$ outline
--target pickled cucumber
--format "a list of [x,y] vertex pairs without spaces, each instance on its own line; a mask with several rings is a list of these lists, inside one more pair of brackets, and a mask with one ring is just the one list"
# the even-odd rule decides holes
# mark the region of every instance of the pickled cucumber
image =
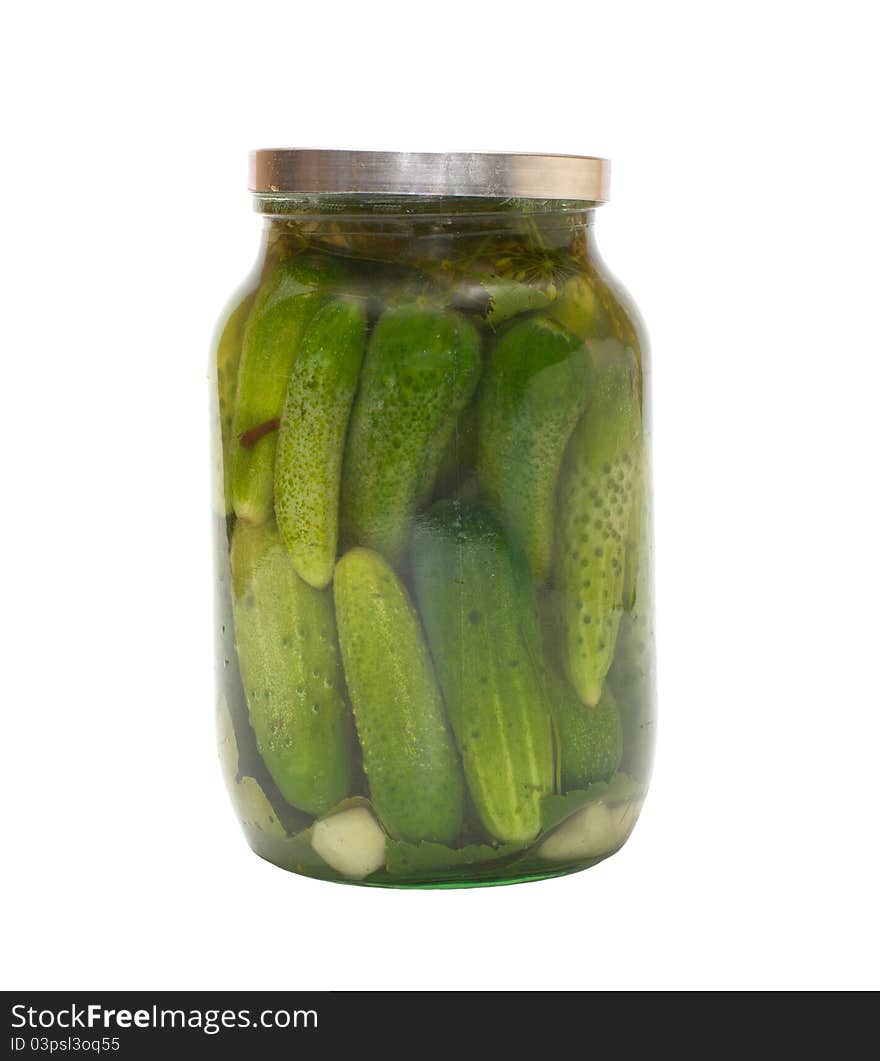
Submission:
[[219,421],[222,468],[223,504],[227,515],[232,513],[231,492],[231,464],[233,448],[233,422],[237,381],[245,327],[254,299],[254,292],[249,292],[232,310],[226,319],[215,345],[215,367],[219,408]]
[[256,527],[238,523],[234,532],[231,555],[236,646],[249,714],[261,755],[282,796],[295,807],[316,815],[330,809],[349,793],[352,781],[351,720],[346,702],[330,594],[307,585],[295,572],[274,523]]
[[315,588],[324,588],[332,578],[337,549],[339,496],[343,449],[351,407],[357,386],[366,332],[366,316],[362,303],[337,300],[320,309],[308,327],[292,369],[279,429],[275,467],[275,510],[280,533],[298,575]]
[[554,788],[554,764],[551,722],[540,678],[541,647],[535,602],[525,558],[510,548],[496,520],[485,510],[458,502],[440,502],[417,521],[413,534],[412,563],[417,598],[462,760],[469,791],[481,823],[490,835],[503,843],[527,844],[539,833],[541,799]]
[[400,562],[411,520],[419,500],[430,495],[439,464],[458,417],[474,392],[480,372],[479,338],[474,328],[457,314],[427,306],[411,305],[386,311],[375,326],[362,367],[360,388],[353,408],[345,455],[341,515],[343,540],[346,545],[364,545],[381,553],[393,564]]
[[582,339],[596,335],[602,311],[597,297],[586,276],[575,276],[566,281],[559,292],[557,298],[547,311],[548,316]]
[[372,802],[385,828],[393,838],[415,842],[425,840],[450,843],[461,830],[465,792],[459,762],[419,620],[407,594],[391,567],[377,552],[355,547],[337,563],[333,586],[342,656]]
[[497,327],[509,318],[529,311],[544,308],[551,300],[546,292],[538,287],[502,276],[491,276],[482,282],[480,286],[486,292],[487,302],[483,316],[491,326]]
[[558,530],[555,564],[555,582],[561,596],[560,614],[564,644],[563,661],[567,675],[585,705],[594,706],[599,702],[605,678],[612,661],[623,607],[624,565],[634,486],[641,454],[641,415],[635,359],[623,357],[606,362],[595,374],[591,405],[572,435],[560,480]]
[[[477,447],[477,405],[474,399],[460,414],[453,431],[444,449],[433,485],[435,497],[440,498],[452,496],[461,491],[465,483],[474,476]],[[430,500],[430,483],[427,489],[420,498],[422,502]]]
[[655,737],[654,729],[656,702],[654,654],[652,543],[652,529],[650,517],[650,500],[646,472],[644,468],[638,480],[634,509],[639,516],[631,521],[631,533],[626,560],[625,585],[632,588],[624,596],[624,609],[621,619],[615,656],[608,679],[619,702],[623,728],[625,750],[621,767],[644,783],[648,781]]
[[560,467],[567,443],[587,405],[592,364],[588,349],[573,335],[545,318],[537,317],[514,324],[502,333],[492,348],[479,393],[478,473],[505,525],[526,553],[536,581],[544,582],[550,574],[554,539],[555,508],[554,501]]
[[623,748],[623,733],[620,712],[611,691],[606,687],[599,702],[595,707],[585,706],[566,678],[556,658],[555,648],[551,638],[545,638],[544,666],[544,686],[556,727],[557,749],[562,786],[565,791],[582,788],[590,783],[609,779],[620,766]]
[[231,498],[236,516],[242,521],[260,524],[271,518],[273,505],[274,466],[278,427],[292,366],[297,355],[305,328],[326,299],[326,287],[342,278],[342,268],[331,259],[293,258],[271,272],[257,293],[245,328],[236,391],[231,469]]

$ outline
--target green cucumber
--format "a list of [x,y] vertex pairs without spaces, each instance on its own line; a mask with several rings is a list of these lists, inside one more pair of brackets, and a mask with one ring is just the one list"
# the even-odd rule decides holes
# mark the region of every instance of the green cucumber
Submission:
[[291,371],[306,326],[326,299],[326,287],[339,279],[341,267],[332,261],[293,258],[273,270],[258,291],[245,329],[236,392],[231,469],[231,492],[234,511],[240,520],[257,524],[265,522],[272,515],[274,466],[278,424]]
[[516,315],[546,307],[551,300],[549,295],[541,288],[531,284],[496,275],[481,281],[480,286],[486,293],[487,303],[483,316],[492,327],[497,327],[506,320]]
[[298,574],[312,586],[323,589],[331,580],[336,558],[341,467],[347,427],[357,385],[366,333],[366,317],[363,305],[355,301],[334,301],[320,309],[306,330],[299,353],[292,368],[279,429],[275,465],[275,508],[279,531]]
[[458,502],[440,502],[418,521],[413,533],[413,569],[417,598],[476,811],[487,833],[502,843],[526,845],[539,833],[541,800],[554,789],[554,757],[550,714],[540,680],[541,650],[536,607],[526,560],[509,546],[498,523],[488,511]]
[[274,524],[255,527],[238,523],[233,536],[231,555],[236,645],[244,690],[259,752],[283,797],[295,807],[316,815],[330,809],[349,793],[352,779],[351,721],[344,697],[344,687],[329,591],[317,591],[297,576]]
[[651,562],[652,532],[647,470],[643,464],[633,511],[638,514],[631,522],[631,531],[625,569],[625,585],[632,588],[625,596],[615,655],[609,674],[609,680],[619,703],[623,726],[624,751],[622,768],[646,783],[650,773],[655,736],[656,695],[655,682],[653,607],[653,574]]
[[387,310],[375,326],[363,364],[360,387],[351,416],[344,466],[341,523],[345,545],[362,545],[381,552],[392,564],[400,561],[413,512],[430,495],[442,456],[459,416],[475,390],[481,366],[478,335],[472,326],[457,314],[429,306],[411,305]]
[[547,310],[547,315],[581,338],[591,337],[597,334],[597,326],[601,311],[599,301],[588,279],[583,275],[578,275],[568,279],[563,285],[554,302]]
[[564,647],[563,660],[567,676],[585,705],[597,705],[613,657],[623,606],[625,552],[635,485],[641,453],[641,409],[638,387],[638,371],[634,359],[617,359],[606,362],[596,373],[590,407],[572,435],[559,483],[559,512],[554,581],[561,597],[560,615]]
[[623,730],[624,751],[620,766],[645,783],[649,780],[655,740],[656,704],[654,665],[654,635],[650,612],[635,608],[622,617],[615,660],[609,673],[609,679],[619,704]]
[[550,575],[554,540],[555,498],[558,476],[566,446],[587,405],[592,364],[589,352],[580,340],[551,321],[538,317],[513,324],[498,337],[491,351],[479,394],[478,471],[491,503],[528,558],[535,580],[543,583]]
[[345,554],[336,566],[333,587],[342,656],[372,802],[386,830],[394,839],[450,843],[461,830],[465,790],[459,761],[444,713],[442,700],[416,612],[393,570],[377,552],[358,547]]
[[476,402],[472,401],[461,413],[441,457],[434,485],[435,496],[439,498],[451,496],[458,493],[469,479],[473,477],[476,461],[477,439],[477,411]]
[[232,512],[231,489],[231,469],[234,409],[236,388],[246,323],[254,300],[254,292],[249,292],[229,313],[215,341],[214,366],[216,377],[219,413],[220,442],[223,472],[222,477],[223,497],[222,508],[228,516]]
[[585,706],[565,679],[554,669],[547,685],[556,721],[560,751],[562,784],[566,791],[580,788],[594,781],[606,780],[615,773],[621,762],[623,740],[621,717],[616,701],[606,686],[597,706]]
[[607,685],[599,702],[595,707],[585,706],[565,676],[558,659],[558,624],[555,620],[556,612],[552,595],[544,592],[539,601],[544,637],[544,684],[554,720],[557,743],[558,765],[563,791],[578,790],[594,782],[608,780],[620,766],[623,747],[623,736],[620,711]]

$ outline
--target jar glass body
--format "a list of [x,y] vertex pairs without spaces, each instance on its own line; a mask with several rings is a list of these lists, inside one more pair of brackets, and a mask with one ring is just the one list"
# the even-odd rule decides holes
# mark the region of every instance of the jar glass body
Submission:
[[382,886],[458,886],[533,880],[586,868],[620,849],[637,821],[650,776],[655,715],[647,345],[638,314],[601,262],[594,241],[592,203],[270,195],[257,200],[266,222],[258,263],[221,318],[212,358],[220,756],[233,804],[251,848],[276,865],[313,877]]

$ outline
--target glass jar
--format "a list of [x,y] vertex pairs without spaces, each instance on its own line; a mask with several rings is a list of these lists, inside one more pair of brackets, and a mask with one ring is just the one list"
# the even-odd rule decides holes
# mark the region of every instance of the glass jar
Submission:
[[593,227],[595,208],[606,199],[608,166],[602,159],[531,155],[401,155],[362,152],[260,151],[252,156],[252,191],[265,223],[257,265],[222,317],[214,352],[220,752],[234,806],[252,850],[281,867],[316,878],[381,886],[458,886],[535,880],[587,868],[622,847],[636,823],[648,784],[653,745],[654,685],[647,344],[637,312],[597,255]]

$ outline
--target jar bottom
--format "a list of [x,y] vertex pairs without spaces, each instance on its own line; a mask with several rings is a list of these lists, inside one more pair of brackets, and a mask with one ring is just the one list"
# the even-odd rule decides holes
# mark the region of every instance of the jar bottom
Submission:
[[624,846],[625,842],[614,849],[594,857],[573,862],[539,865],[535,858],[526,866],[509,865],[503,866],[470,867],[466,875],[424,873],[395,879],[386,873],[366,879],[352,879],[336,873],[328,866],[318,864],[317,860],[298,861],[273,837],[256,837],[248,835],[247,839],[252,851],[265,861],[280,869],[298,876],[343,885],[398,890],[451,890],[525,884],[571,875],[589,869],[615,855]]
[[544,871],[519,875],[515,874],[494,876],[484,878],[477,876],[467,879],[436,881],[410,882],[370,881],[341,882],[356,884],[374,888],[429,890],[453,890],[526,884],[576,874],[587,869],[612,856],[613,852],[583,864],[565,867],[556,867]]

